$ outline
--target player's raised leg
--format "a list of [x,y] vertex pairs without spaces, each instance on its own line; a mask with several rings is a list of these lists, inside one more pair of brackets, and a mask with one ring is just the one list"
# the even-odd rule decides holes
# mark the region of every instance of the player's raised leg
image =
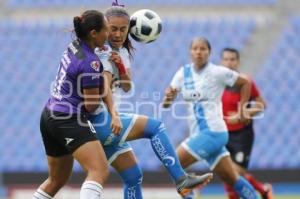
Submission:
[[152,148],[156,155],[163,164],[169,173],[176,185],[177,190],[181,195],[185,195],[189,193],[193,188],[202,185],[206,185],[212,178],[212,174],[210,173],[200,176],[192,175],[194,176],[187,175],[181,166],[177,156],[174,148],[171,143],[167,134],[166,129],[164,125],[161,121],[143,116],[138,116],[134,126],[127,136],[126,140],[134,140],[140,138],[147,138],[150,140]]

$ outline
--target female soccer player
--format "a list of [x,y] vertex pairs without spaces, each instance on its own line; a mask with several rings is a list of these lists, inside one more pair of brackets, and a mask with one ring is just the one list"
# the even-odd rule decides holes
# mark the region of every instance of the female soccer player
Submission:
[[[166,89],[166,95],[163,102],[163,107],[169,107],[179,91],[181,92],[187,104],[189,115],[190,135],[177,149],[177,153],[182,166],[185,168],[202,159],[206,160],[212,170],[218,174],[223,181],[233,186],[235,191],[243,198],[248,199],[252,199],[257,198],[255,191],[251,185],[242,177],[238,175],[234,168],[228,152],[225,147],[228,140],[228,132],[223,117],[222,110],[221,97],[226,85],[231,86],[235,85],[240,87],[241,103],[248,102],[250,91],[250,84],[248,80],[234,71],[228,69],[224,67],[215,65],[209,62],[209,58],[211,50],[211,46],[208,40],[204,38],[195,38],[192,42],[190,48],[192,63],[185,65],[179,69],[173,78],[170,87]],[[244,122],[245,118],[242,111],[240,120]],[[191,198],[190,195],[185,198]]]
[[[252,122],[252,118],[257,114],[262,111],[263,111],[266,105],[265,101],[259,92],[254,82],[255,81],[251,81],[251,87],[250,102],[254,105],[245,110],[245,114],[251,119],[247,124],[239,122],[238,111],[238,106],[240,99],[240,88],[235,86],[233,87],[226,87],[222,97],[223,111],[225,122],[229,132],[229,140],[226,146],[231,155],[231,157],[234,162],[235,167],[239,173],[241,175],[245,177],[261,195],[263,199],[272,199],[272,188],[270,184],[264,184],[255,179],[247,170],[254,139],[254,131]],[[222,64],[230,69],[238,72],[238,70],[240,63],[240,56],[238,50],[231,48],[224,48],[221,55]],[[240,197],[235,192],[231,186],[225,184],[225,188],[230,199],[237,199]]]
[[[47,156],[49,169],[49,176],[33,195],[33,199],[51,199],[67,181],[71,175],[73,164],[73,159],[76,159],[87,173],[87,177],[81,188],[80,195],[80,199],[98,199],[102,198],[102,186],[108,175],[108,164],[102,147],[96,136],[95,132],[91,124],[87,118],[88,114],[95,111],[100,102],[99,87],[103,87],[103,78],[102,76],[103,68],[99,59],[94,52],[94,48],[103,46],[107,38],[107,23],[102,13],[94,10],[87,10],[80,16],[73,19],[75,32],[77,39],[71,43],[63,54],[59,67],[52,93],[41,115],[40,128]],[[114,129],[119,130],[121,125],[116,118],[112,124]],[[112,114],[113,118],[117,116]]]
[[[155,119],[144,116],[132,114],[120,114],[123,128],[119,137],[112,133],[109,125],[105,121],[110,121],[110,116],[104,105],[90,118],[95,127],[98,137],[103,145],[109,163],[115,168],[122,178],[124,183],[124,199],[133,198],[142,199],[141,187],[142,177],[142,172],[137,162],[131,147],[127,141],[143,138],[149,138],[153,149],[159,159],[164,165],[168,171],[176,185],[177,190],[181,195],[185,195],[194,187],[208,183],[212,177],[212,174],[200,176],[190,176],[185,173],[179,162],[174,149],[170,142],[165,128],[163,123]],[[128,37],[129,21],[129,15],[123,7],[117,6],[112,6],[107,10],[105,14],[108,21],[108,26],[109,32],[108,41],[109,45],[107,45],[96,52],[104,66],[104,76],[108,80],[107,84],[112,85],[106,93],[114,92],[115,96],[115,100],[119,102],[120,90],[128,91],[131,87],[130,62],[130,56],[132,47]]]

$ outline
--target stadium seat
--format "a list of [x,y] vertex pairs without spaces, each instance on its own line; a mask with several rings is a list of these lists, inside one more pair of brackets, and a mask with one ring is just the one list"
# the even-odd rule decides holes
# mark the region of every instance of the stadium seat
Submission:
[[[264,5],[271,6],[275,5],[279,0],[172,0],[166,1],[154,0],[150,1],[144,0],[137,1],[133,0],[120,1],[118,3],[122,4],[131,5],[149,6],[150,5],[164,5],[168,6],[173,5],[180,5],[178,6],[187,5],[224,5],[237,6],[235,5],[242,6],[257,5],[262,6]],[[8,0],[8,4],[12,7],[46,7],[53,6],[51,7],[72,6],[103,5],[110,6],[112,1],[98,0],[91,1],[87,0],[63,0],[65,1],[57,0]]]
[[[19,139],[6,150],[0,150],[0,171],[47,171],[47,164],[39,130],[39,119],[41,111],[49,95],[50,89],[50,83],[54,80],[57,69],[58,62],[63,51],[70,40],[69,32],[63,31],[71,25],[65,21],[58,21],[54,20],[47,23],[9,23],[4,21],[0,23],[0,35],[1,49],[0,56],[8,59],[0,59],[0,65],[2,70],[0,74],[0,87],[1,91],[0,106],[0,111],[7,114],[0,114],[2,132],[0,136],[0,149],[5,149],[12,139]],[[256,26],[256,22],[250,17],[243,18],[231,16],[227,18],[218,17],[203,19],[199,21],[180,19],[164,19],[163,30],[161,36],[157,41],[147,45],[133,42],[136,49],[132,67],[133,79],[135,83],[135,90],[134,97],[126,100],[135,104],[151,101],[158,107],[162,99],[164,90],[168,85],[172,77],[180,66],[189,62],[189,55],[188,50],[191,39],[197,36],[206,36],[212,44],[212,61],[219,63],[219,56],[221,49],[229,45],[242,50]],[[252,166],[258,168],[273,165],[274,152],[261,153],[268,148],[267,139],[260,139],[265,135],[272,138],[276,135],[286,133],[291,128],[295,131],[296,120],[290,120],[295,123],[286,129],[276,126],[271,128],[268,124],[275,120],[279,123],[287,117],[292,117],[287,112],[282,116],[275,117],[276,108],[282,104],[279,93],[274,97],[271,84],[277,85],[277,81],[282,81],[282,75],[276,73],[277,71],[288,72],[284,69],[288,64],[299,74],[300,69],[293,66],[294,61],[299,59],[296,53],[292,54],[287,62],[274,68],[274,63],[279,63],[280,57],[278,52],[286,49],[277,49],[274,53],[259,73],[256,79],[268,101],[270,100],[264,119],[257,122],[256,127],[261,132],[257,133],[257,138],[255,154]],[[132,144],[139,160],[144,170],[157,170],[162,168],[160,163],[153,153],[149,141],[136,141]],[[185,138],[187,131],[187,125],[185,121],[172,118],[170,111],[161,115],[167,127],[172,142],[176,145]],[[18,4],[18,6],[35,4],[40,5],[46,5],[47,1],[22,0],[24,1],[10,0],[11,5]],[[290,101],[295,107],[284,106],[281,110],[299,108],[297,101],[299,96],[286,95],[285,99]],[[153,111],[150,106],[138,110],[139,113],[151,116],[160,117],[157,113],[159,108]],[[293,87],[299,75],[294,75],[292,79],[277,90],[283,92],[288,88]],[[280,153],[277,165],[282,165],[286,154]],[[296,41],[295,36],[300,32],[293,32],[300,29],[289,29],[293,33],[288,38]],[[185,113],[184,107],[180,107],[176,111],[180,115]],[[292,161],[286,166],[291,167],[296,165],[298,161]],[[265,79],[265,73],[271,74],[273,78]],[[151,94],[146,95],[145,91],[156,92],[155,96]],[[198,164],[194,167],[202,169],[204,165]],[[217,34],[221,29],[223,33],[222,38]],[[277,148],[282,142],[275,141]],[[195,1],[189,0],[188,2],[197,3],[202,1]],[[292,48],[300,49],[295,43]],[[74,169],[78,171],[81,168],[77,165]],[[67,2],[76,4],[77,0]],[[15,48],[15,43],[22,46]],[[53,1],[57,5],[61,1]],[[293,19],[290,24],[296,24]],[[293,117],[299,117],[295,112]],[[283,45],[287,49],[289,45]],[[226,0],[221,2],[230,2]]]

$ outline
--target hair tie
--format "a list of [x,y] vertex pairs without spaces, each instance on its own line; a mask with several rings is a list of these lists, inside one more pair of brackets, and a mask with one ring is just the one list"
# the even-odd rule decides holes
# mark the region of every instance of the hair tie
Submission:
[[125,5],[120,5],[118,2],[118,0],[114,0],[116,1],[112,3],[112,6],[118,6],[125,7]]

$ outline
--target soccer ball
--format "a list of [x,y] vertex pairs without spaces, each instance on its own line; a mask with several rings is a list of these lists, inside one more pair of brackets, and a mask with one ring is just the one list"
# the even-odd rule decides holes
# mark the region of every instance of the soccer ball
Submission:
[[157,15],[154,11],[147,9],[143,9],[135,12],[130,18],[130,30],[129,30],[131,37],[135,40],[139,42],[145,43],[149,43],[155,41],[159,36],[161,32],[162,28],[161,20],[158,14]]

